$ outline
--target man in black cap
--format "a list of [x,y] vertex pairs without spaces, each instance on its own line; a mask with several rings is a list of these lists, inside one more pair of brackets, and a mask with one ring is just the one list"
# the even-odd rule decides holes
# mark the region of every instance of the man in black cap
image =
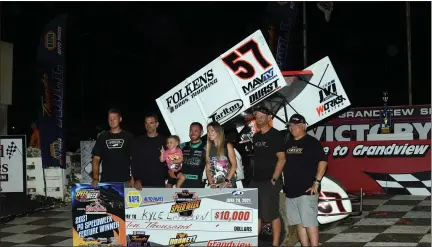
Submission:
[[266,222],[271,222],[272,226],[272,246],[280,246],[281,222],[279,216],[279,195],[282,188],[281,175],[285,162],[285,152],[283,135],[269,124],[272,119],[272,114],[268,108],[264,107],[258,107],[254,109],[254,116],[256,120],[256,124],[259,131],[253,137],[254,150],[253,159],[254,165],[252,178],[249,187],[252,188],[258,188],[259,192],[258,196],[259,204],[259,230],[261,230],[262,219]]
[[287,217],[293,224],[297,226],[298,235],[302,246],[319,246],[318,213],[318,199],[320,191],[320,183],[325,173],[327,165],[327,157],[319,141],[306,133],[307,125],[305,118],[299,114],[293,114],[290,119],[288,125],[289,130],[294,137],[286,142],[286,164],[283,169],[284,177],[284,189],[287,198],[285,203],[286,207]]

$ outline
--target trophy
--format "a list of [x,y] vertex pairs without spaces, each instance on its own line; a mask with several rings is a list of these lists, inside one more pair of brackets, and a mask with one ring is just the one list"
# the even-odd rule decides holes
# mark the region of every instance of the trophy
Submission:
[[387,104],[388,98],[388,93],[386,90],[383,94],[384,108],[380,113],[380,127],[379,129],[381,134],[387,134],[391,133],[392,125],[391,113],[389,108]]

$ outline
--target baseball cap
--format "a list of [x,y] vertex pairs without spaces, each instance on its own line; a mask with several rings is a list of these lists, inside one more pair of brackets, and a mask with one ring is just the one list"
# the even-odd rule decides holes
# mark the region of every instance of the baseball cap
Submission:
[[261,105],[259,106],[254,107],[253,112],[260,112],[266,115],[270,115],[273,113],[266,107]]
[[306,123],[306,121],[304,117],[302,115],[298,114],[293,114],[290,118],[288,124],[292,124],[291,123],[293,124]]

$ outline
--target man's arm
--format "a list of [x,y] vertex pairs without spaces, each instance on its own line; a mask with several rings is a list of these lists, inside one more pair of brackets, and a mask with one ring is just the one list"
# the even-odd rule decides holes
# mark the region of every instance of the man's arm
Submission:
[[317,156],[318,166],[317,168],[316,179],[320,181],[323,177],[325,174],[327,168],[328,158],[324,151],[322,146],[320,142],[318,141],[317,140],[315,147],[315,152]]
[[103,144],[104,140],[100,139],[99,138],[96,142],[92,151],[92,170],[93,180],[95,181],[99,181],[99,169],[102,153],[103,148]]
[[321,181],[326,171],[327,167],[327,161],[320,161],[318,164],[317,172],[316,175],[316,179],[320,181]]
[[277,160],[278,158],[276,165],[275,170],[272,177],[276,179],[280,179],[279,178],[283,170],[284,164],[285,166],[286,159],[285,152],[278,152],[277,154],[276,152]]
[[285,144],[284,135],[280,132],[276,132],[274,135],[276,139],[274,140],[275,142],[276,154],[277,158],[277,162],[275,168],[275,170],[273,174],[273,178],[278,179],[281,175],[283,171],[283,168],[286,162],[285,148]]
[[93,180],[99,181],[99,171],[100,161],[100,157],[98,156],[93,156],[92,161],[92,166]]

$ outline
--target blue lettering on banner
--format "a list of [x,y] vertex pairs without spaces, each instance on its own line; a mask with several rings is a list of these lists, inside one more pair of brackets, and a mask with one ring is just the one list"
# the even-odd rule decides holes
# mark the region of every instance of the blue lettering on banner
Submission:
[[150,197],[144,197],[143,200],[145,202],[162,202],[164,201],[163,197],[154,197],[148,196]]
[[264,82],[265,82],[270,79],[274,76],[273,69],[273,68],[269,69],[268,71],[264,72],[263,76]]
[[261,74],[259,77],[257,77],[251,81],[245,86],[242,86],[242,89],[245,95],[247,95],[251,93],[260,88],[270,81],[275,78],[275,76],[273,68],[270,68],[270,69]]
[[132,203],[139,203],[139,196],[129,196],[129,202]]

